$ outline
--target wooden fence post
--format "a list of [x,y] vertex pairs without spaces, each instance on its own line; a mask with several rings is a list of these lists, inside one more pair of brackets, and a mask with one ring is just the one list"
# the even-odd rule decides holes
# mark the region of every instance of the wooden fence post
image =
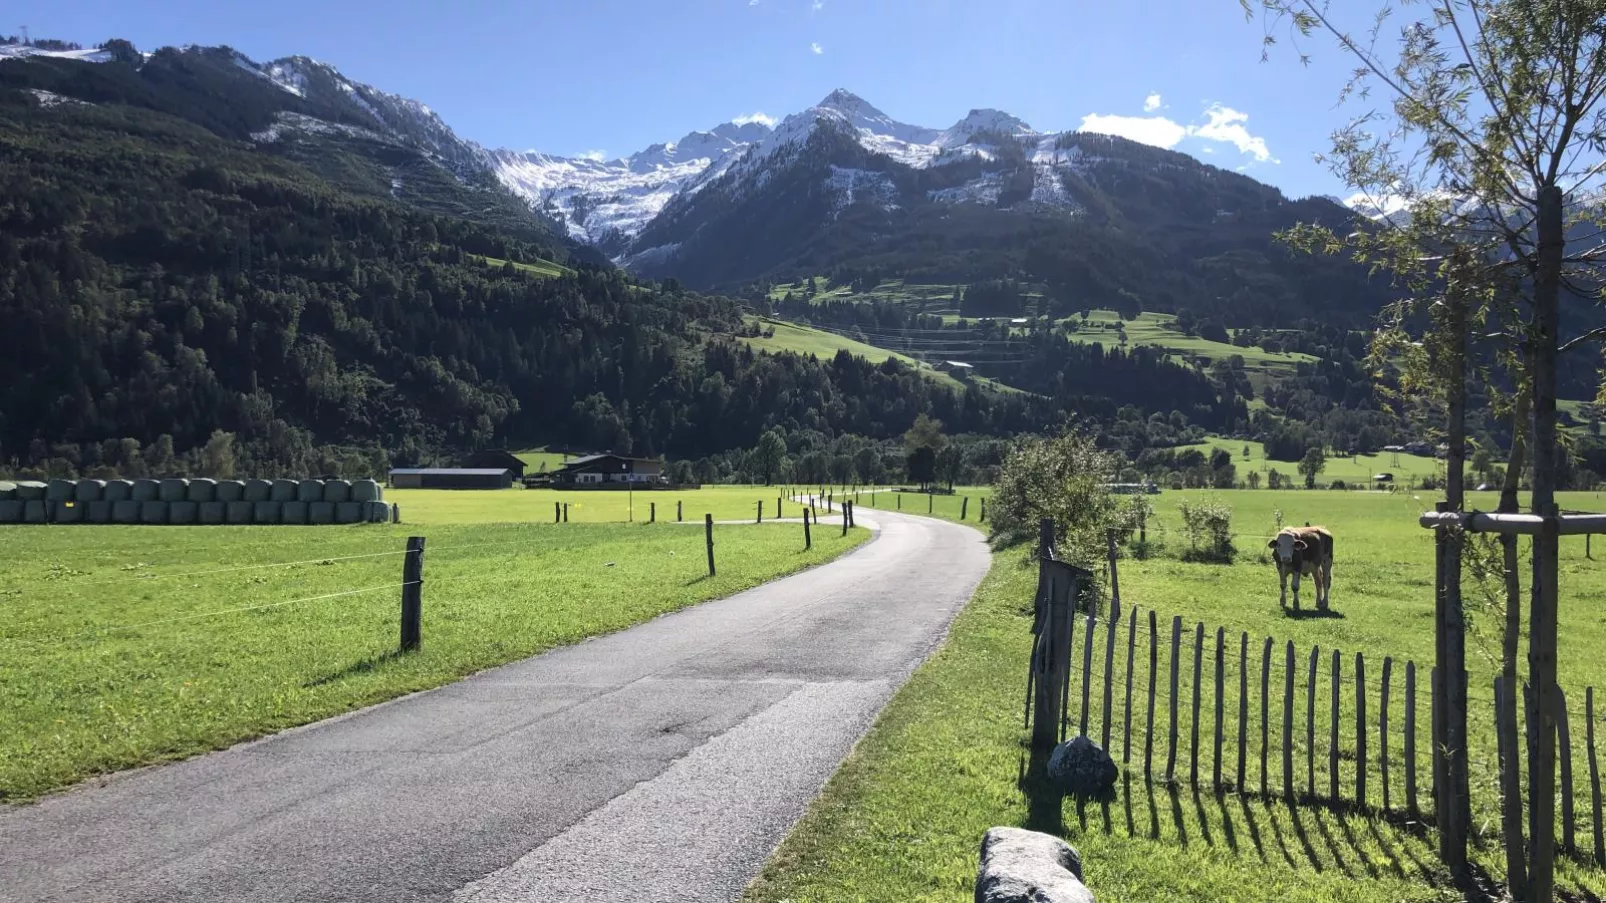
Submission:
[[1594,855],[1597,866],[1606,867],[1606,832],[1603,832],[1602,815],[1602,798],[1595,740],[1593,694],[1593,687],[1587,687],[1586,692],[1586,739],[1592,798]]
[[1126,651],[1126,677],[1123,736],[1123,768],[1130,764],[1131,747],[1130,734],[1131,730],[1132,688],[1136,647],[1137,611],[1134,607],[1128,614],[1128,645]]
[[1263,648],[1260,695],[1261,711],[1260,782],[1260,791],[1263,797],[1268,794],[1269,715],[1269,675],[1273,643],[1271,638],[1267,636]]
[[708,571],[710,577],[716,576],[713,530],[713,518],[711,513],[705,513],[705,531]]
[[928,515],[933,513],[934,492],[928,490]]
[[844,500],[841,505],[841,536],[846,537],[849,527],[849,510],[850,502]]
[[1240,794],[1246,791],[1246,747],[1248,731],[1248,712],[1249,708],[1248,685],[1249,662],[1248,657],[1248,632],[1242,632],[1240,646],[1240,682],[1238,708],[1238,741],[1236,779],[1235,787]]
[[416,536],[408,538],[404,560],[400,628],[400,648],[402,652],[416,651],[421,645],[421,614],[423,571],[423,556],[425,545],[425,537]]
[[1172,625],[1168,709],[1169,714],[1168,755],[1165,779],[1167,783],[1173,782],[1177,748],[1178,732],[1178,703],[1180,642],[1182,627],[1181,616],[1174,616]]
[[564,501],[563,506],[563,522],[568,523],[570,519],[570,503]]
[[[1087,615],[1086,632],[1084,639],[1082,677],[1081,709],[1079,715],[1079,734],[1087,737],[1088,721],[1088,711],[1090,707],[1091,673],[1096,625],[1096,614],[1090,610]],[[1074,612],[1076,606],[1073,600],[1071,607]]]
[[[1071,680],[1073,672],[1071,668],[1075,655],[1076,602],[1073,595],[1063,599],[1061,603],[1065,613],[1066,626],[1064,639],[1066,664],[1065,673],[1061,686],[1061,697],[1059,703],[1060,720],[1057,733],[1058,742],[1064,742],[1067,738]],[[1086,677],[1082,683],[1086,686]]]
[[683,522],[683,501],[677,500],[676,507],[676,518],[677,522]]
[[1285,678],[1283,716],[1283,796],[1291,802],[1294,798],[1293,755],[1294,695],[1295,689],[1295,651],[1293,642],[1288,640],[1285,647]]
[[962,505],[960,515],[961,522],[966,519],[968,511],[968,497],[962,497]]
[[1204,625],[1200,621],[1196,627],[1194,648],[1193,667],[1190,748],[1190,784],[1194,786],[1198,784],[1199,735],[1199,728],[1202,688],[1202,655],[1204,640]]
[[805,508],[803,514],[803,529],[805,540],[805,551],[809,550],[812,546],[811,527],[811,519],[812,509]]
[[1307,746],[1307,795],[1312,798],[1316,795],[1314,780],[1315,742],[1314,738],[1316,705],[1316,688],[1318,676],[1319,656],[1319,646],[1313,646],[1308,665],[1306,736]]
[[[1526,852],[1523,834],[1523,818],[1515,720],[1514,684],[1501,675],[1494,679],[1494,693],[1498,766],[1501,777],[1502,838],[1506,853],[1508,895],[1514,900],[1526,899]],[[1512,775],[1519,776],[1519,782],[1513,785],[1509,780]]]
[[1221,792],[1221,764],[1223,748],[1224,716],[1224,681],[1225,629],[1219,626],[1216,636],[1214,683],[1214,730],[1212,784],[1218,794]]
[[561,503],[556,501],[554,503],[554,523],[561,523]]
[[650,512],[649,523],[656,523],[656,501],[650,503]]
[[1356,804],[1362,808],[1366,807],[1367,793],[1367,742],[1366,701],[1364,677],[1364,654],[1357,651],[1355,660],[1356,714],[1356,760],[1357,764],[1356,783]]
[[987,518],[986,512],[987,500],[985,496],[980,499],[980,511],[979,522],[985,523]]
[[1152,749],[1153,745],[1158,647],[1157,613],[1151,609],[1148,614],[1149,658],[1147,705],[1144,758],[1144,774],[1146,782],[1152,778]]
[[1378,750],[1382,784],[1382,807],[1386,812],[1391,806],[1389,763],[1389,704],[1392,658],[1385,655],[1380,688],[1380,706],[1379,710],[1380,722],[1379,745]]
[[1101,734],[1101,745],[1108,755],[1110,746],[1113,682],[1112,673],[1116,644],[1116,634],[1119,623],[1119,610],[1112,607],[1106,626],[1106,650],[1103,679]]
[[1575,811],[1570,730],[1565,693],[1559,685],[1555,690],[1555,705],[1557,724],[1557,747],[1559,758],[1559,777],[1561,793],[1562,849],[1567,852],[1575,851]]
[[1329,743],[1330,797],[1334,803],[1340,802],[1339,748],[1341,653],[1336,649],[1332,652],[1331,667],[1331,722]]
[[391,508],[391,522],[394,524],[400,524],[401,522],[400,504],[392,503]]
[[758,500],[756,504],[756,523],[762,524],[763,520],[763,500]]
[[1116,531],[1111,529],[1107,531],[1107,557],[1110,579],[1112,608],[1119,605],[1120,596],[1117,559],[1118,557],[1116,535]]
[[1416,675],[1414,662],[1406,661],[1404,694],[1405,706],[1405,738],[1403,750],[1404,762],[1404,774],[1408,814],[1412,821],[1420,821],[1416,777]]

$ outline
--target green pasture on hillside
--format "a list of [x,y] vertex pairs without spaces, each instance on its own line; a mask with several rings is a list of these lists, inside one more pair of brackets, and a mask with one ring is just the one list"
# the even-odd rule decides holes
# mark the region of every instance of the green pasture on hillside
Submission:
[[[0,800],[25,800],[98,774],[194,754],[455,680],[469,673],[640,622],[664,612],[732,593],[833,557],[864,540],[868,531],[816,530],[813,550],[805,552],[797,524],[717,526],[718,577],[707,578],[703,530],[689,526],[519,522],[516,501],[539,493],[418,491],[400,495],[408,512],[427,516],[422,524],[297,527],[0,526],[0,607],[7,615],[0,622]],[[402,552],[408,535],[426,536],[421,651],[397,657]]]
[[[515,269],[538,276],[551,278],[566,275],[572,275],[573,271],[554,262],[543,260],[538,260],[530,263],[520,262],[513,262]],[[504,265],[508,262],[503,259],[482,255],[472,255],[493,266],[499,267]]]
[[[1383,473],[1393,473],[1395,484],[1402,486],[1417,484],[1429,477],[1442,477],[1445,462],[1437,458],[1400,452],[1386,452],[1341,457],[1329,452],[1325,468],[1318,477],[1318,484],[1326,485],[1340,479],[1347,484],[1371,485],[1374,476]],[[1229,451],[1237,468],[1237,477],[1242,482],[1251,471],[1261,473],[1263,482],[1269,469],[1275,469],[1303,486],[1303,478],[1297,470],[1298,462],[1271,460],[1265,457],[1264,445],[1260,442],[1213,437],[1204,442],[1178,447],[1177,451],[1200,450],[1207,456],[1218,448]],[[1469,486],[1477,485],[1477,476],[1469,473]],[[1250,450],[1247,458],[1243,453],[1245,446]]]

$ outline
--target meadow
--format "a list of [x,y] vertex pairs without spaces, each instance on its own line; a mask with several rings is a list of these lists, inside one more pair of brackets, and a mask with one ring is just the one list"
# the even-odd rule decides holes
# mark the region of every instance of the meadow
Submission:
[[641,490],[632,492],[613,490],[512,489],[496,491],[386,490],[385,499],[400,506],[403,524],[525,523],[530,524],[552,524],[556,516],[554,505],[568,504],[568,523],[646,523],[652,519],[655,505],[657,523],[674,522],[678,508],[686,522],[702,522],[705,514],[712,514],[716,521],[757,521],[758,504],[763,501],[765,521],[775,518],[777,500],[781,501],[782,517],[801,518],[801,507],[792,501],[793,496],[816,490],[781,484],[770,486],[742,485],[712,485],[693,490]]
[[[550,523],[550,499],[544,520],[524,521],[517,502],[539,492],[400,492],[407,522],[400,525],[226,527],[0,526],[0,611],[0,711],[6,712],[6,730],[0,732],[0,800],[22,801],[100,774],[203,752],[455,680],[467,674],[633,624],[675,609],[733,593],[832,558],[866,539],[867,530],[819,529],[808,552],[798,524],[716,526],[717,577],[707,577],[702,529],[671,524]],[[396,655],[403,548],[408,535],[426,536],[421,650]]]
[[[1403,487],[1419,484],[1426,478],[1442,479],[1445,463],[1438,458],[1399,452],[1380,452],[1342,457],[1329,453],[1324,470],[1317,477],[1318,484],[1325,485],[1341,480],[1348,485],[1371,486],[1374,475],[1392,472],[1395,485]],[[1176,451],[1199,450],[1208,456],[1217,449],[1223,449],[1231,454],[1241,482],[1251,472],[1260,472],[1264,481],[1267,471],[1274,468],[1303,486],[1303,478],[1297,470],[1298,462],[1276,461],[1266,458],[1263,443],[1218,437],[1212,437],[1204,442],[1178,447]],[[1469,486],[1477,486],[1478,476],[1468,473]],[[1250,451],[1247,456],[1243,453],[1246,448]]]
[[[969,900],[979,838],[990,826],[1025,824],[1028,810],[1016,783],[1023,760],[1021,717],[1036,574],[1023,548],[1001,550],[977,597],[956,622],[946,645],[916,672],[749,891],[748,901]],[[1395,658],[1394,806],[1400,806],[1402,661],[1415,660],[1423,674],[1433,658],[1432,537],[1415,520],[1435,499],[1430,495],[1261,490],[1213,493],[1233,510],[1238,556],[1232,565],[1186,564],[1176,557],[1188,545],[1175,504],[1207,493],[1162,492],[1148,526],[1154,557],[1119,561],[1121,595],[1126,608],[1155,609],[1162,625],[1181,615],[1188,661],[1194,625],[1205,624],[1208,662],[1218,626],[1229,636],[1228,686],[1236,687],[1239,633],[1247,632],[1256,659],[1265,637],[1274,638],[1278,667],[1289,639],[1297,648],[1300,674],[1311,646],[1321,646],[1322,674],[1317,709],[1326,721],[1328,655],[1340,649],[1349,676],[1356,651],[1367,656],[1372,742],[1377,743],[1377,681],[1384,656]],[[1088,885],[1106,902],[1167,899],[1396,901],[1461,899],[1434,855],[1434,836],[1400,818],[1305,797],[1304,677],[1296,691],[1295,780],[1299,803],[1291,806],[1275,796],[1282,783],[1279,756],[1271,755],[1269,798],[1255,793],[1218,795],[1210,785],[1145,783],[1135,758],[1112,803],[1063,806],[1063,835],[1082,853]],[[1494,882],[1501,873],[1489,683],[1497,668],[1501,616],[1476,580],[1467,583],[1472,790],[1474,799],[1474,863]],[[1585,558],[1583,538],[1563,538],[1560,676],[1574,718],[1581,718],[1583,687],[1606,683],[1606,665],[1596,652],[1606,640],[1606,618],[1586,604],[1606,590],[1606,563]],[[1294,616],[1278,605],[1276,576],[1265,547],[1280,513],[1284,524],[1323,523],[1336,535],[1332,617]],[[1558,861],[1558,885],[1587,900],[1606,890],[1606,873],[1570,855]],[[1354,786],[1353,690],[1346,684],[1342,700],[1342,786]],[[1589,853],[1587,768],[1575,757],[1580,843]],[[1570,493],[1560,500],[1568,508],[1600,510],[1606,500],[1593,493]],[[1325,786],[1327,739],[1317,733],[1317,788]],[[1214,701],[1207,664],[1201,693],[1207,726]],[[1426,724],[1418,748],[1420,786],[1427,787]],[[1373,747],[1369,801],[1378,804],[1377,753]],[[1235,691],[1226,699],[1228,733],[1235,737]],[[1184,703],[1195,691],[1185,665],[1179,692]],[[1165,750],[1163,691],[1155,746]],[[1252,764],[1260,747],[1253,717],[1248,745]],[[1146,741],[1141,715],[1132,726],[1134,747]],[[1206,743],[1200,773],[1209,774],[1213,755]],[[1492,507],[1492,494],[1475,494],[1472,505]],[[1102,670],[1103,646],[1095,643],[1094,674]],[[1581,751],[1582,723],[1573,720],[1573,743]],[[1258,768],[1250,765],[1250,790],[1258,790]],[[1095,703],[1089,731],[1101,728]],[[1118,689],[1112,719],[1124,708]],[[1182,763],[1190,745],[1184,723]],[[1070,703],[1076,718],[1078,681]]]

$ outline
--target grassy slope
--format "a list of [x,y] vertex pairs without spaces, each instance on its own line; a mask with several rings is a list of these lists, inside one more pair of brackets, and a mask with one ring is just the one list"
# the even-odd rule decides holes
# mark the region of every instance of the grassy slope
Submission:
[[1271,353],[1257,347],[1242,347],[1185,335],[1176,327],[1174,315],[1151,312],[1141,313],[1135,320],[1123,322],[1114,311],[1096,310],[1090,312],[1090,319],[1084,323],[1080,321],[1074,336],[1083,341],[1098,341],[1108,346],[1117,342],[1117,324],[1123,326],[1130,345],[1153,345],[1187,358],[1202,357],[1212,361],[1238,355],[1244,357],[1246,370],[1272,377],[1288,376],[1293,374],[1298,363],[1315,362],[1314,356],[1298,353]]
[[[1018,553],[1002,553],[972,605],[957,621],[948,644],[904,688],[748,894],[754,901],[966,900],[974,877],[976,843],[989,825],[1023,823],[1026,807],[1015,788],[1034,571],[1018,567]],[[1148,537],[1170,547],[1158,558],[1121,564],[1121,586],[1126,603],[1182,617],[1190,633],[1195,622],[1249,634],[1255,651],[1266,635],[1296,644],[1301,664],[1313,644],[1322,647],[1324,675],[1334,647],[1343,650],[1347,674],[1356,651],[1366,652],[1373,702],[1382,656],[1432,662],[1431,536],[1414,519],[1433,499],[1399,495],[1264,490],[1216,494],[1234,509],[1241,558],[1232,566],[1189,565],[1170,557],[1183,543],[1175,503],[1192,492],[1158,495]],[[1084,823],[1066,806],[1067,838],[1084,853],[1089,883],[1102,900],[1210,899],[1386,901],[1448,899],[1428,843],[1382,822],[1314,807],[1192,793],[1185,783],[1176,798],[1157,785],[1152,799],[1138,780],[1113,803],[1109,815],[1090,807]],[[1343,618],[1290,619],[1277,606],[1275,573],[1262,553],[1279,508],[1286,523],[1321,522],[1337,537],[1333,604]],[[1498,614],[1477,606],[1478,590],[1468,586],[1474,632],[1470,643],[1474,792],[1480,826],[1495,830],[1487,697],[1498,649]],[[1606,682],[1606,663],[1592,652],[1606,642],[1606,620],[1577,605],[1563,607],[1559,674],[1572,707],[1580,709],[1582,687]],[[1606,591],[1606,567],[1583,558],[1582,539],[1563,539],[1563,586],[1567,599],[1594,599]],[[1606,877],[1569,859],[1558,867],[1561,885],[1601,892]],[[1566,507],[1600,511],[1606,500],[1594,494],[1564,494]],[[1502,872],[1496,844],[1475,854],[1489,873]],[[1574,758],[1581,814],[1587,810],[1587,770]],[[1296,732],[1296,775],[1303,786],[1303,742]],[[1396,707],[1391,742],[1399,769],[1399,711]],[[1319,734],[1317,779],[1323,781],[1326,744]],[[1353,726],[1353,701],[1348,687],[1341,707]],[[1272,787],[1280,785],[1278,756],[1271,756]],[[1320,684],[1318,712],[1326,713],[1326,677]],[[1207,677],[1204,706],[1206,725],[1213,705]],[[1303,727],[1303,676],[1295,696]],[[1426,786],[1425,724],[1419,756]],[[1353,780],[1353,761],[1341,766],[1346,786]],[[1493,497],[1477,493],[1471,504],[1489,507]],[[1395,706],[1400,706],[1401,668],[1396,668]],[[1374,745],[1372,799],[1379,787]],[[1184,699],[1191,696],[1187,666],[1183,668]],[[1134,726],[1135,746],[1142,743],[1141,717]],[[1164,700],[1156,727],[1163,745]],[[1229,730],[1237,701],[1229,696]]]
[[548,471],[556,470],[564,463],[566,456],[559,452],[550,452],[544,447],[519,450],[512,453],[526,463],[529,474],[534,474],[540,469],[540,465],[544,463]]
[[[544,277],[555,277],[573,273],[573,271],[554,262],[538,260],[532,263],[515,262],[514,267],[525,272]],[[503,266],[507,260],[481,255],[470,255],[478,258],[493,266]]]
[[[1347,457],[1328,456],[1325,469],[1317,479],[1324,484],[1340,479],[1348,483],[1369,483],[1374,475],[1386,472],[1394,474],[1396,483],[1405,484],[1437,475],[1443,471],[1443,462],[1431,457],[1399,453],[1381,452],[1376,454]],[[1264,474],[1269,468],[1275,468],[1285,475],[1302,483],[1303,478],[1299,475],[1296,462],[1273,461],[1266,459],[1263,445],[1259,442],[1236,440],[1216,437],[1204,442],[1181,447],[1177,450],[1197,449],[1208,455],[1219,447],[1232,455],[1241,481],[1252,470]],[[1247,459],[1242,453],[1245,445],[1251,450]]]
[[949,388],[962,389],[964,385],[950,375],[932,370],[910,357],[850,339],[825,330],[816,329],[778,320],[766,319],[762,322],[767,328],[772,327],[775,332],[773,337],[742,337],[741,341],[756,349],[773,352],[790,351],[805,355],[812,354],[823,360],[828,360],[844,349],[873,363],[879,363],[893,357],[909,366],[919,368],[930,379]]
[[[706,579],[702,531],[677,526],[446,524],[463,493],[437,492],[435,500],[418,492],[405,504],[428,526],[276,527],[0,527],[0,608],[0,704],[7,726],[0,734],[0,799],[23,800],[103,772],[187,756],[457,679],[469,673],[633,624],[670,610],[732,593],[837,555],[866,538],[866,532],[817,531],[813,551],[804,553],[796,525],[718,527],[719,576]],[[407,535],[427,536],[422,651],[395,658],[401,550]],[[149,624],[366,588],[372,590],[336,598]],[[481,505],[518,498],[512,493],[484,493]]]

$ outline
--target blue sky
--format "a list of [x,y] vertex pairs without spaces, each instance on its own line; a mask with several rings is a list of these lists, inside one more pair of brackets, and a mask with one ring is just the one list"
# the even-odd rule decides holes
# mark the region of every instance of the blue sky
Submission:
[[496,147],[617,156],[743,115],[782,116],[808,107],[839,86],[855,92],[898,120],[944,128],[979,106],[1002,108],[1044,131],[1088,127],[1167,146],[1280,186],[1290,194],[1349,194],[1312,156],[1350,110],[1335,107],[1336,92],[1348,72],[1330,43],[1312,42],[1313,64],[1302,68],[1292,47],[1280,46],[1269,63],[1260,62],[1260,27],[1245,22],[1237,0],[570,0],[465,0],[447,5],[409,0],[277,0],[272,4],[211,0],[12,0],[2,32],[27,24],[32,35],[94,43],[117,35],[146,51],[165,44],[230,44],[258,61],[300,53],[334,64],[350,77],[428,103],[462,136]]

